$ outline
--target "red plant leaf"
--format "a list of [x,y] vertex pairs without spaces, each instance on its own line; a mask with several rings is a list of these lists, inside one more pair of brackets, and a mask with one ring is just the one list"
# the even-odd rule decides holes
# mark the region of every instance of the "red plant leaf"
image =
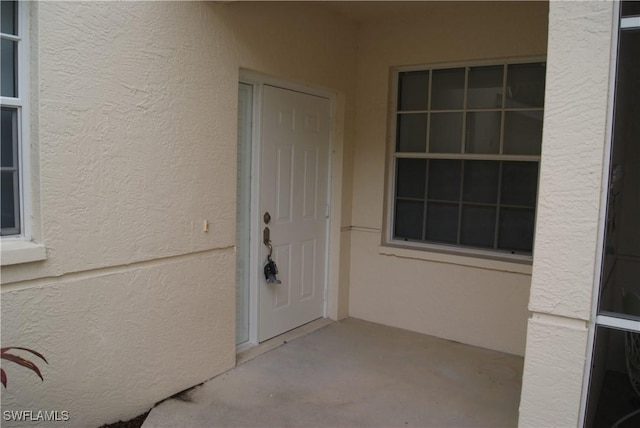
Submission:
[[44,380],[40,371],[38,367],[34,363],[19,356],[18,356],[4,352],[0,354],[0,358],[8,360],[29,369],[33,371],[43,380]]
[[0,368],[0,376],[1,382],[6,389],[7,386],[7,378],[6,374],[4,370]]
[[0,349],[0,354],[3,354],[8,351],[12,349],[17,349],[26,351],[31,353],[37,356],[43,360],[44,362],[48,364],[48,362],[44,356],[38,352],[28,348],[20,347],[6,347],[8,348],[4,348]]

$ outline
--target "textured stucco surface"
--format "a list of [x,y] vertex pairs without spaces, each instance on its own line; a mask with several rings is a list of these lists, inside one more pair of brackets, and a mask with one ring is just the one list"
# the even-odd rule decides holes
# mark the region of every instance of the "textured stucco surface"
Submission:
[[525,343],[527,293],[530,280],[529,275],[450,264],[383,255],[378,254],[379,235],[375,233],[359,233],[352,235],[352,246],[361,250],[352,252],[350,268],[360,276],[351,283],[350,316],[419,332],[428,331],[432,335],[464,343],[518,355],[522,355]]
[[[474,4],[440,3],[427,6],[419,16],[397,14],[357,25],[316,5],[171,2],[67,3],[32,4],[34,33],[33,142],[37,188],[33,192],[41,216],[33,226],[47,249],[47,261],[2,268],[2,344],[36,347],[52,362],[44,368],[45,383],[25,371],[8,371],[10,386],[2,395],[3,409],[67,409],[73,414],[69,426],[94,426],[138,415],[161,399],[234,366],[234,286],[236,115],[238,69],[245,68],[336,92],[332,163],[331,266],[330,277],[328,310],[331,317],[353,316],[516,354],[524,353],[529,275],[380,254],[390,66],[547,55],[547,4],[543,2]],[[538,227],[530,310],[587,320],[593,279],[600,186],[612,4],[608,3],[553,2]],[[582,324],[560,318],[530,321],[521,416],[522,425],[575,425],[586,339]],[[202,220],[209,220],[209,233],[201,232]]]
[[[202,15],[201,5],[166,3],[158,5],[125,2],[116,6],[105,3],[76,2],[39,4],[38,45],[39,73],[36,77],[38,89],[39,143],[43,241],[47,247],[48,258],[45,262],[3,269],[3,283],[120,265],[214,248],[234,245],[233,229],[227,226],[235,222],[235,144],[235,111],[223,107],[236,105],[236,91],[226,83],[235,79],[232,57],[223,36],[229,37],[226,25],[211,14],[207,22],[197,18]],[[211,221],[210,233],[202,233],[200,228],[204,218]],[[212,191],[212,183],[221,184]]]
[[[188,2],[45,2],[32,5],[33,40],[32,132],[39,187],[33,192],[41,209],[39,239],[46,247],[46,261],[2,267],[2,346],[28,346],[44,353],[51,363],[43,368],[44,382],[22,369],[8,369],[9,387],[2,395],[2,410],[69,410],[72,419],[65,426],[97,426],[142,414],[156,402],[233,367],[235,360],[235,318],[236,112],[239,69],[245,68],[336,92],[336,121],[333,132],[331,242],[334,260],[340,260],[340,219],[349,204],[342,204],[343,151],[348,151],[353,127],[355,25],[312,4],[222,4]],[[330,316],[346,315],[345,291],[338,289],[338,265],[331,266]],[[209,232],[202,232],[203,220],[209,221]],[[344,194],[351,195],[347,179]]]
[[588,333],[586,323],[578,321],[569,322],[555,317],[540,318],[535,316],[528,322],[527,343],[520,408],[519,427],[576,427],[578,422],[585,363],[585,355]]
[[601,192],[609,89],[613,2],[552,2],[550,6],[547,78],[541,171],[535,253],[529,309],[535,313],[528,327],[520,418],[520,426],[578,426],[588,333],[586,320],[590,318],[593,288],[596,271]]
[[[71,418],[64,426],[97,427],[106,422],[132,418],[161,399],[216,375],[232,366],[235,358],[235,330],[230,328],[234,321],[233,293],[233,272],[217,269],[221,265],[232,264],[235,257],[232,247],[164,262],[154,262],[141,267],[135,266],[100,275],[83,275],[79,278],[42,284],[28,289],[4,292],[2,296],[2,343],[28,346],[40,351],[48,358],[49,365],[37,361],[44,375],[44,382],[26,369],[11,364],[3,364],[8,376],[8,388],[2,394],[2,410],[67,410]],[[25,426],[4,420],[2,426]]]
[[522,355],[524,351],[530,277],[479,268],[467,268],[449,264],[402,258],[379,254],[384,209],[385,161],[388,139],[389,83],[391,67],[419,64],[432,64],[519,57],[544,57],[546,53],[547,23],[547,2],[509,3],[468,3],[450,2],[425,5],[419,15],[399,12],[385,20],[363,23],[359,32],[357,87],[356,138],[354,147],[353,200],[349,310],[352,316],[511,353]]
[[550,23],[542,159],[541,164],[534,265],[530,310],[587,320],[590,316],[592,289],[594,278],[603,166],[609,83],[613,2],[551,2]]

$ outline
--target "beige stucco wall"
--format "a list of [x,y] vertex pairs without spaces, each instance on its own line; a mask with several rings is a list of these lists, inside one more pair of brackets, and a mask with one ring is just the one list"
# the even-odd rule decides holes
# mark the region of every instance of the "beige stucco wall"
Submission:
[[365,23],[360,29],[358,50],[356,143],[354,147],[353,210],[351,237],[351,259],[349,311],[352,316],[519,355],[524,352],[531,267],[511,263],[483,262],[469,257],[447,256],[412,250],[382,254],[390,251],[380,247],[383,222],[390,68],[396,66],[524,57],[544,57],[546,53],[548,4],[544,2],[512,3],[466,3],[453,2],[428,4],[420,15],[394,16],[384,20]]
[[[58,3],[31,4],[33,32],[33,149],[40,163],[34,168],[40,242],[46,244],[46,261],[2,267],[2,345],[28,346],[44,353],[50,364],[43,367],[44,383],[24,368],[7,366],[9,388],[2,393],[2,410],[67,410],[72,418],[65,426],[95,426],[139,415],[156,402],[232,367],[235,362],[235,260],[236,122],[237,84],[241,67],[333,91],[337,99],[332,161],[333,172],[332,255],[339,260],[341,210],[350,204],[342,204],[343,150],[353,131],[355,26],[313,5],[278,4],[260,5],[182,2]],[[339,302],[337,263],[332,264],[329,313],[334,317],[346,314],[346,296]],[[209,220],[209,232],[202,232],[202,221]]]
[[529,324],[520,412],[520,426],[578,426],[587,349],[588,327],[591,311],[593,285],[598,274],[596,267],[601,203],[601,194],[607,123],[607,110],[609,93],[611,44],[614,6],[612,2],[552,2],[550,7],[548,60],[541,172],[535,255],[529,308],[534,314]]

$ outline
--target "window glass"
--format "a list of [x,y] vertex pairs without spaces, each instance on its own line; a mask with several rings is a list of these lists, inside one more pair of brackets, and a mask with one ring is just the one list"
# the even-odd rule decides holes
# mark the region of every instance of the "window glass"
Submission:
[[16,79],[17,63],[17,42],[5,39],[2,39],[0,43],[1,79],[1,87],[0,91],[2,96],[9,97],[17,97],[17,83]]
[[15,166],[15,160],[14,156],[16,147],[15,134],[16,131],[15,126],[16,109],[2,107],[1,112],[1,121],[0,125],[1,141],[1,148],[0,159],[2,167],[11,167]]
[[424,203],[415,201],[397,199],[396,204],[395,231],[395,236],[400,238],[415,239],[422,239],[422,227],[424,216]]
[[459,208],[458,204],[454,204],[431,202],[427,206],[427,226],[426,239],[430,241],[455,244],[457,239]]
[[535,207],[537,191],[538,171],[538,162],[503,162],[502,169],[501,204],[506,205],[514,205],[530,207]]
[[512,64],[508,65],[506,95],[506,107],[522,108],[543,107],[544,100],[545,80],[545,74],[546,70],[543,63],[536,63],[532,64]]
[[462,161],[456,160],[430,159],[429,164],[428,191],[428,198],[432,200],[447,201],[460,201],[460,186]]
[[533,242],[534,220],[535,215],[533,209],[505,208],[500,209],[499,226],[499,234],[498,247],[501,249],[517,251],[524,251],[528,252],[532,251]]
[[463,107],[464,95],[465,68],[458,68],[452,69],[434,70],[432,76],[432,89],[431,110],[437,110],[461,109]]
[[497,208],[493,207],[466,205],[463,205],[462,211],[461,232],[461,244],[473,246],[492,248],[494,243],[495,237],[496,209]]
[[589,428],[609,427],[614,428],[635,428],[640,426],[640,416],[638,402],[640,398],[640,333],[635,331],[622,330],[600,326],[595,328],[595,336],[591,367],[592,372],[588,398],[588,403],[584,427]]
[[488,203],[497,203],[499,175],[499,162],[489,161],[464,161],[464,180],[463,201],[467,202]]
[[414,71],[410,72],[402,72],[399,74],[398,91],[398,111],[422,110],[426,110],[428,106],[428,97],[429,75],[429,71]]
[[540,155],[541,151],[542,139],[543,112],[539,110],[535,111],[509,111],[505,112],[504,138],[504,154],[530,155]]
[[625,297],[631,290],[640,294],[640,251],[640,153],[640,122],[638,114],[640,101],[640,30],[626,29],[619,32],[617,66],[615,92],[613,129],[607,201],[607,208],[603,262],[598,309],[599,313],[615,314],[616,317],[627,318],[631,314],[629,306],[625,305]]
[[[620,28],[618,41],[615,88],[615,98],[613,106],[613,128],[608,176],[607,194],[602,203],[606,208],[604,235],[601,250],[601,268],[599,282],[597,323],[592,358],[584,426],[588,428],[605,426],[618,427],[640,427],[640,411],[638,405],[640,396],[640,308],[640,217],[640,129],[638,110],[640,100],[640,30],[633,28]],[[621,3],[621,16],[640,15],[640,3],[630,1]]]
[[487,66],[485,67],[470,67],[469,76],[467,98],[467,109],[502,108],[503,88],[503,66]]
[[3,34],[17,35],[17,1],[10,1],[2,0],[1,4],[0,15],[1,23],[0,32],[5,33]]
[[1,216],[0,225],[3,232],[8,229],[10,230],[18,227],[18,218],[16,215],[16,208],[15,204],[17,189],[17,181],[14,173],[2,171],[1,174]]
[[394,182],[391,209],[392,239],[487,249],[505,254],[531,254],[533,245],[539,162],[542,142],[545,63],[526,63],[486,65],[401,72],[397,73],[397,128],[391,178]]
[[425,194],[426,165],[427,161],[426,159],[398,159],[397,170],[397,178],[396,182],[397,188],[397,196],[399,197],[423,199]]
[[430,119],[429,148],[429,152],[434,153],[461,153],[463,113],[432,113]]
[[19,153],[21,133],[18,128],[20,121],[23,100],[18,99],[18,74],[21,69],[19,65],[19,43],[23,43],[18,32],[18,2],[2,0],[0,14],[0,28],[1,32],[0,41],[0,96],[12,98],[10,107],[4,104],[0,110],[0,163],[1,167],[0,182],[0,234],[4,236],[9,235],[17,235],[21,233],[21,221],[20,176]]
[[0,153],[2,170],[1,175],[1,216],[0,227],[2,235],[15,234],[19,233],[19,199],[17,155],[17,132],[16,125],[17,109],[4,107],[1,109],[0,122],[1,149]]
[[636,16],[640,15],[640,1],[635,0],[631,1],[628,0],[621,3],[621,16],[623,17]]
[[465,148],[465,153],[498,153],[500,148],[501,112],[468,112],[466,116],[466,125]]
[[397,119],[398,123],[397,140],[397,152],[425,152],[426,146],[427,114],[399,114]]

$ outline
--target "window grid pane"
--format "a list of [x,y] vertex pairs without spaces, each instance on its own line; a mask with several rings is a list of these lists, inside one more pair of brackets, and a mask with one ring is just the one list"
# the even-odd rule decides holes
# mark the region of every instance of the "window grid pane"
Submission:
[[399,73],[398,92],[398,111],[406,111],[427,110],[429,97],[429,78],[430,72],[428,71],[404,72]]
[[19,233],[20,228],[19,203],[19,183],[17,171],[1,171],[1,187],[0,192],[1,198],[0,203],[1,207],[0,220],[1,235],[10,235]]
[[507,95],[507,107],[530,108],[542,108],[544,103],[545,77],[545,68],[543,63],[529,63],[527,64],[509,64],[507,74],[507,85],[506,89]]
[[427,159],[414,159],[410,158],[408,159],[398,159],[397,162],[396,194],[398,198],[404,198],[409,199],[411,198],[423,200],[425,194]]
[[1,139],[0,164],[3,169],[8,168],[17,168],[17,108],[12,108],[2,107],[0,114],[1,115],[0,127]]
[[0,235],[17,235],[21,233],[21,214],[20,163],[19,148],[21,135],[19,131],[20,122],[19,118],[22,99],[18,99],[18,82],[20,69],[19,60],[20,34],[21,30],[18,25],[18,11],[20,4],[16,1],[9,1],[3,0],[0,12],[1,17],[0,64],[0,95],[4,97],[15,98],[15,103],[13,107],[3,106],[1,110],[0,133],[1,146],[0,153]]
[[17,82],[18,69],[17,56],[18,51],[17,46],[18,42],[16,41],[5,39],[3,38],[0,43],[1,84],[0,89],[0,95],[4,97],[10,97],[14,98],[18,97]]
[[459,204],[442,203],[432,202],[427,204],[427,220],[426,241],[454,244],[458,242],[458,230]]
[[467,105],[467,109],[501,109],[503,105],[504,71],[504,66],[484,66],[480,67],[470,67],[469,72],[468,84]]
[[461,153],[462,141],[463,116],[461,113],[443,112],[430,113],[429,149],[431,153]]
[[431,101],[430,106],[431,110],[457,110],[462,109],[464,104],[465,68],[454,68],[452,69],[438,69],[432,71]]
[[18,163],[18,144],[17,121],[18,109],[3,107],[0,112],[1,116],[1,128],[0,133],[1,139],[0,143],[1,147],[1,168],[2,172],[0,177],[1,185],[1,199],[0,204],[1,206],[0,235],[7,235],[18,234],[20,231],[20,209]]
[[491,161],[399,158],[397,164],[396,212],[394,226],[394,237],[406,240],[454,244],[471,247],[496,249],[510,252],[531,253],[538,171],[538,162]]
[[488,154],[498,154],[500,149],[501,128],[502,116],[501,112],[495,111],[484,111],[480,112],[466,112],[466,119],[465,146],[465,153]]
[[0,13],[1,17],[1,23],[0,32],[5,33],[3,34],[17,35],[17,1],[2,0]]
[[[448,244],[518,253],[531,254],[532,249],[544,96],[544,63],[519,63],[416,71],[398,74],[398,110],[420,107],[419,112],[426,114],[426,123],[414,128],[412,137],[400,137],[401,127],[405,136],[407,126],[401,123],[408,114],[397,115],[396,158],[393,237],[408,240]],[[417,100],[407,89],[407,82],[420,75],[420,94],[427,94],[427,110],[422,110],[424,99]],[[403,158],[403,152],[412,152],[411,158]],[[424,219],[418,226],[420,213]],[[424,139],[418,136],[423,131]]]
[[408,200],[396,199],[396,206],[395,231],[395,237],[407,240],[421,240],[423,236],[422,226],[424,214],[423,215],[424,206],[424,202]]
[[464,245],[491,248],[495,248],[495,228],[496,208],[489,206],[476,206],[467,204],[463,204],[462,209],[462,215],[460,239],[460,243]]

